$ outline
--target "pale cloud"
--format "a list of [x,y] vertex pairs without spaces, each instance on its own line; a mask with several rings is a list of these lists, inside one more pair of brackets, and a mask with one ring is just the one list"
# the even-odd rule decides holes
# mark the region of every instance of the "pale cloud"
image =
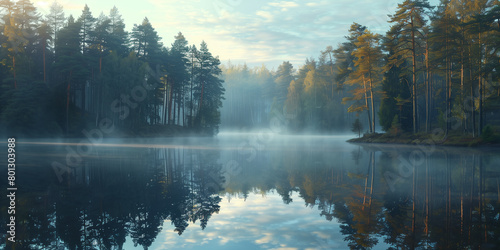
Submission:
[[269,5],[277,7],[286,8],[294,7],[298,7],[299,5],[297,3],[290,1],[282,1],[280,2],[275,2],[269,3]]
[[298,6],[300,5],[295,2],[289,1],[283,1],[279,2],[273,2],[268,4],[271,6],[281,8],[281,11],[284,12],[289,10],[289,8],[299,7]]
[[258,11],[257,10],[256,15],[264,18],[269,22],[273,20],[273,16],[270,12],[266,11]]
[[306,3],[306,6],[313,7],[318,6],[321,4],[317,2],[308,2],[310,3]]
[[272,241],[273,237],[271,233],[263,233],[264,237],[260,238],[256,240],[255,239],[255,243],[260,244],[264,244],[268,243]]

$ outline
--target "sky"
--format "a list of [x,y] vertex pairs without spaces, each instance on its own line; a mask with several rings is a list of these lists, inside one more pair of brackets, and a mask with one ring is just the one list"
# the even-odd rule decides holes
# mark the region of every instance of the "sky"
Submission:
[[[316,207],[306,207],[302,198],[299,197],[297,192],[293,192],[292,197],[294,201],[289,204],[284,204],[280,196],[275,193],[268,193],[264,195],[251,192],[246,200],[236,197],[222,197],[220,212],[212,215],[205,229],[201,230],[199,222],[194,223],[190,222],[188,227],[180,237],[174,230],[174,227],[168,219],[164,221],[162,230],[151,245],[150,249],[205,249],[238,249],[242,250],[253,249],[280,249],[284,250],[313,249],[349,249],[340,230],[340,225],[336,219],[329,221],[320,215],[321,211]],[[140,246],[133,248],[133,242],[128,236],[123,249],[142,249]],[[380,249],[387,249],[388,247],[380,237],[379,243],[376,247]]]
[[[383,34],[389,29],[388,14],[393,14],[401,0],[305,0],[275,1],[255,0],[251,1],[235,0],[144,0],[140,1],[120,0],[57,0],[64,8],[66,15],[72,14],[76,19],[80,15],[86,3],[95,18],[102,13],[107,15],[112,7],[116,6],[126,22],[126,30],[130,31],[134,24],[140,24],[145,16],[149,19],[166,47],[170,47],[177,33],[182,32],[190,44],[195,44],[199,49],[199,45],[204,39],[213,55],[218,55],[222,63],[245,64],[251,67],[258,67],[264,64],[270,69],[275,69],[284,61],[290,61],[296,68],[304,63],[307,58],[317,58],[328,45],[334,47],[343,42],[350,26],[354,21],[367,27],[373,32]],[[32,0],[40,14],[47,14],[52,1]],[[430,0],[431,5],[437,5],[438,0]]]

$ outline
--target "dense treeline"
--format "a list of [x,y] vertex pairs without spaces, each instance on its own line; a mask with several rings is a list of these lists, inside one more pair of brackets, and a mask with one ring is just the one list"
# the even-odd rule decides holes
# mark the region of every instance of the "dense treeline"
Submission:
[[66,18],[61,5],[54,2],[48,15],[41,16],[29,0],[1,0],[0,41],[1,45],[0,56],[1,99],[0,106],[1,128],[9,132],[31,136],[64,135],[82,136],[81,131],[87,128],[109,128],[110,124],[127,134],[150,128],[154,125],[177,125],[210,134],[217,133],[220,120],[220,109],[224,92],[220,76],[219,59],[210,53],[206,43],[202,42],[199,48],[189,45],[182,33],[178,33],[173,44],[168,48],[163,45],[159,36],[147,18],[133,27],[131,32],[126,32],[124,21],[115,6],[108,15],[93,16],[88,6],[84,7],[81,16],[75,19],[72,15]]
[[222,110],[222,127],[234,129],[243,129],[267,127],[274,119],[282,125],[286,125],[292,133],[305,129],[316,130],[348,130],[347,120],[349,115],[340,101],[340,90],[331,84],[333,80],[332,68],[322,60],[318,63],[312,59],[306,61],[306,65],[296,71],[290,62],[283,62],[276,71],[271,71],[264,66],[250,69],[245,65],[234,65],[230,64],[222,66],[224,85],[226,92]]
[[[295,71],[289,62],[285,62],[274,72],[270,72],[274,84],[268,85],[269,78],[258,80],[264,69],[249,70],[243,66],[229,66],[225,71],[228,92],[240,94],[227,97],[226,103],[235,103],[240,97],[253,98],[264,98],[264,109],[268,118],[280,113],[290,129],[297,131],[306,129],[325,130],[348,130],[358,116],[363,126],[368,132],[383,131],[431,132],[438,127],[447,133],[451,132],[476,136],[480,134],[487,124],[498,124],[498,112],[500,108],[500,51],[500,6],[498,1],[483,0],[479,1],[444,0],[437,6],[430,6],[426,0],[407,0],[398,5],[396,13],[389,15],[391,28],[385,35],[375,34],[359,23],[352,23],[345,41],[336,47],[329,46],[321,53],[319,59],[307,59],[304,65]],[[231,107],[231,114],[246,113],[248,119],[254,116],[255,104],[238,109]],[[250,74],[248,80],[232,81],[236,77],[243,77]]]
[[[500,8],[498,0],[464,1],[459,0],[443,1],[436,7],[423,0],[407,0],[400,4],[394,14],[389,15],[391,27],[385,35],[373,33],[361,24],[353,23],[344,42],[335,47],[327,46],[317,59],[307,59],[304,65],[296,70],[290,62],[285,62],[272,72],[265,67],[250,69],[245,65],[221,65],[217,57],[212,56],[204,42],[199,47],[189,46],[185,37],[179,32],[170,48],[165,47],[147,18],[128,33],[117,9],[113,8],[107,16],[94,17],[87,5],[79,18],[65,18],[61,5],[54,3],[48,15],[42,18],[28,0],[17,1],[3,0],[0,32],[2,95],[0,106],[1,127],[6,131],[21,132],[28,135],[59,134],[81,134],[82,129],[98,127],[103,124],[111,124],[125,131],[137,131],[153,125],[166,124],[194,128],[210,133],[217,133],[220,121],[225,127],[244,128],[267,126],[275,117],[292,131],[314,130],[329,131],[348,131],[354,122],[356,131],[430,132],[437,128],[450,132],[477,136],[485,129],[491,131],[489,124],[497,124],[500,107],[499,61]],[[224,88],[228,91],[222,112]]]

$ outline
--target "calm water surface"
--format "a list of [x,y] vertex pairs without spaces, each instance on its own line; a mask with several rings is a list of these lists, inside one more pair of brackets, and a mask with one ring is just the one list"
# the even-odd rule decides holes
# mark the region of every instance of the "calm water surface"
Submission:
[[[214,138],[148,139],[106,140],[93,144],[86,140],[19,140],[16,146],[16,187],[16,249],[295,249],[347,249],[351,248],[398,249],[428,248],[469,249],[493,249],[500,246],[500,150],[491,148],[468,149],[460,148],[348,144],[346,136],[285,136],[261,133],[237,134],[223,133]],[[8,224],[7,199],[3,194],[0,199],[2,224]],[[2,163],[2,193],[6,192],[6,163]],[[0,248],[12,248],[2,241]],[[5,230],[1,230],[0,235],[6,240]],[[0,144],[4,152],[7,144]]]

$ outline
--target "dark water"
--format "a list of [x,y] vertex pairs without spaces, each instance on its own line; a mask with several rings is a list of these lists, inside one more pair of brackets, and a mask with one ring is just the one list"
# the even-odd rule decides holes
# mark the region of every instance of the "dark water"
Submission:
[[[347,136],[283,136],[256,133],[252,134],[222,134],[215,138],[107,140],[95,145],[85,141],[19,141],[16,146],[16,249],[313,249],[386,248],[403,249],[487,249],[500,247],[500,150],[488,148],[472,149],[433,147],[360,145],[346,143]],[[0,224],[8,224],[6,188],[7,172],[6,164],[2,163],[2,187]],[[0,248],[10,249],[4,227]],[[0,144],[6,153],[7,144]]]

